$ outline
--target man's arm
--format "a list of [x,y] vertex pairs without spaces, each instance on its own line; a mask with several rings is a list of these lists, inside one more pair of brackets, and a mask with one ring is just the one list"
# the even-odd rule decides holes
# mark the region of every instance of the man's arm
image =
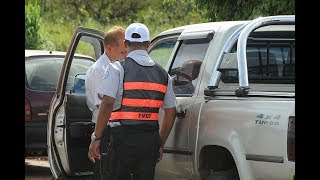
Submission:
[[165,143],[169,135],[174,124],[176,112],[176,107],[171,107],[173,108],[168,108],[164,109],[165,114],[164,115],[160,131],[160,136],[162,144],[161,146],[163,146]]
[[[101,95],[103,95],[102,100],[100,104],[99,111],[94,133],[95,133],[96,137],[101,137],[110,117],[116,98],[119,88],[119,84],[120,80],[119,79],[120,73],[118,68],[110,63],[107,67],[105,72],[104,73],[102,81],[100,87],[96,95],[97,97]],[[88,158],[93,162],[95,162],[95,158],[100,158],[100,152],[99,148],[100,146],[100,142],[101,141],[97,140],[96,141],[92,141],[89,147]]]
[[162,123],[160,131],[161,145],[159,151],[159,156],[157,160],[157,162],[160,162],[161,158],[162,160],[163,152],[163,148],[166,141],[170,133],[173,126],[175,120],[176,108],[177,107],[173,107],[169,108],[165,108],[164,111],[165,112]]
[[107,124],[111,114],[115,100],[113,97],[107,96],[105,95],[102,100],[101,104],[100,105],[98,116],[97,123],[95,127],[95,134],[97,137],[101,137],[104,129]]
[[[113,105],[115,101],[116,100],[112,97],[108,96],[105,95],[102,100],[99,110],[97,122],[95,128],[94,133],[97,137],[101,137],[104,129],[106,126],[110,117],[111,113],[113,109]],[[100,151],[99,149],[100,145],[100,141],[92,141],[89,148],[88,156],[91,161],[95,163],[95,159],[100,159]]]
[[172,83],[172,79],[170,75],[168,75],[168,84],[166,93],[164,99],[164,103],[162,107],[163,108],[165,113],[163,119],[160,131],[160,135],[162,143],[162,147],[164,145],[170,133],[173,126],[175,120],[176,110],[176,98],[173,89]]

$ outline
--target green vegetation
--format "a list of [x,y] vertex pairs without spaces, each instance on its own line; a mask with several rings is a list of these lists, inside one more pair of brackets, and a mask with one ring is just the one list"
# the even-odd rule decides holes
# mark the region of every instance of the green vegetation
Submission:
[[[183,25],[199,23],[210,21],[235,20],[242,19],[251,19],[259,15],[294,14],[294,0],[213,0],[143,0],[94,0],[25,0],[25,20],[26,38],[25,45],[26,49],[38,49],[66,51],[68,47],[74,31],[76,27],[81,26],[98,29],[102,31],[105,31],[115,25],[119,25],[125,28],[132,22],[140,22],[146,24],[150,31],[151,39],[161,32],[167,29]],[[78,52],[87,54],[87,47],[81,47]]]
[[199,8],[207,10],[206,16],[209,21],[214,21],[235,20],[245,20],[252,19],[263,16],[281,15],[290,14],[295,14],[295,0],[186,0],[189,1],[194,1],[198,4]]
[[167,47],[169,48],[154,49],[152,52],[151,58],[155,61],[162,67],[166,67],[167,64],[170,57],[171,53],[173,49],[172,47]]
[[41,43],[40,28],[41,23],[40,18],[40,6],[35,4],[30,3],[25,6],[26,11],[25,20],[25,47],[28,48],[32,49],[36,49],[38,48],[40,43]]

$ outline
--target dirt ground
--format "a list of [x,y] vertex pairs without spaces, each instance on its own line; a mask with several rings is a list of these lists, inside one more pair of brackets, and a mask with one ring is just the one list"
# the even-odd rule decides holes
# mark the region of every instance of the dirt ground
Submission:
[[52,175],[51,174],[50,167],[49,165],[47,156],[33,156],[29,157],[26,157],[25,160],[25,180],[51,180]]

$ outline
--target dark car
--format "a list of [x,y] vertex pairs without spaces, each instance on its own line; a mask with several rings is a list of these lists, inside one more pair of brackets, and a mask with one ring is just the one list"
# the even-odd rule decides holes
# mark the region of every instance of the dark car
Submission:
[[[53,96],[54,96],[66,53],[64,52],[38,50],[25,50],[25,156],[36,155],[47,155],[47,133],[48,111]],[[72,78],[68,78],[67,86],[71,91],[74,86],[74,77],[79,73],[85,73],[89,67],[93,64],[95,60],[88,56],[77,54],[75,54],[74,64],[70,70]]]

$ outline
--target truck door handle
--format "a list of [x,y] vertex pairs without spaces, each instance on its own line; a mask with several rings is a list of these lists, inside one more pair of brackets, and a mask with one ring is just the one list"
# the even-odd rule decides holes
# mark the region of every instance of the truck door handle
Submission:
[[186,114],[186,109],[180,109],[176,112],[176,116],[179,118],[185,118]]

